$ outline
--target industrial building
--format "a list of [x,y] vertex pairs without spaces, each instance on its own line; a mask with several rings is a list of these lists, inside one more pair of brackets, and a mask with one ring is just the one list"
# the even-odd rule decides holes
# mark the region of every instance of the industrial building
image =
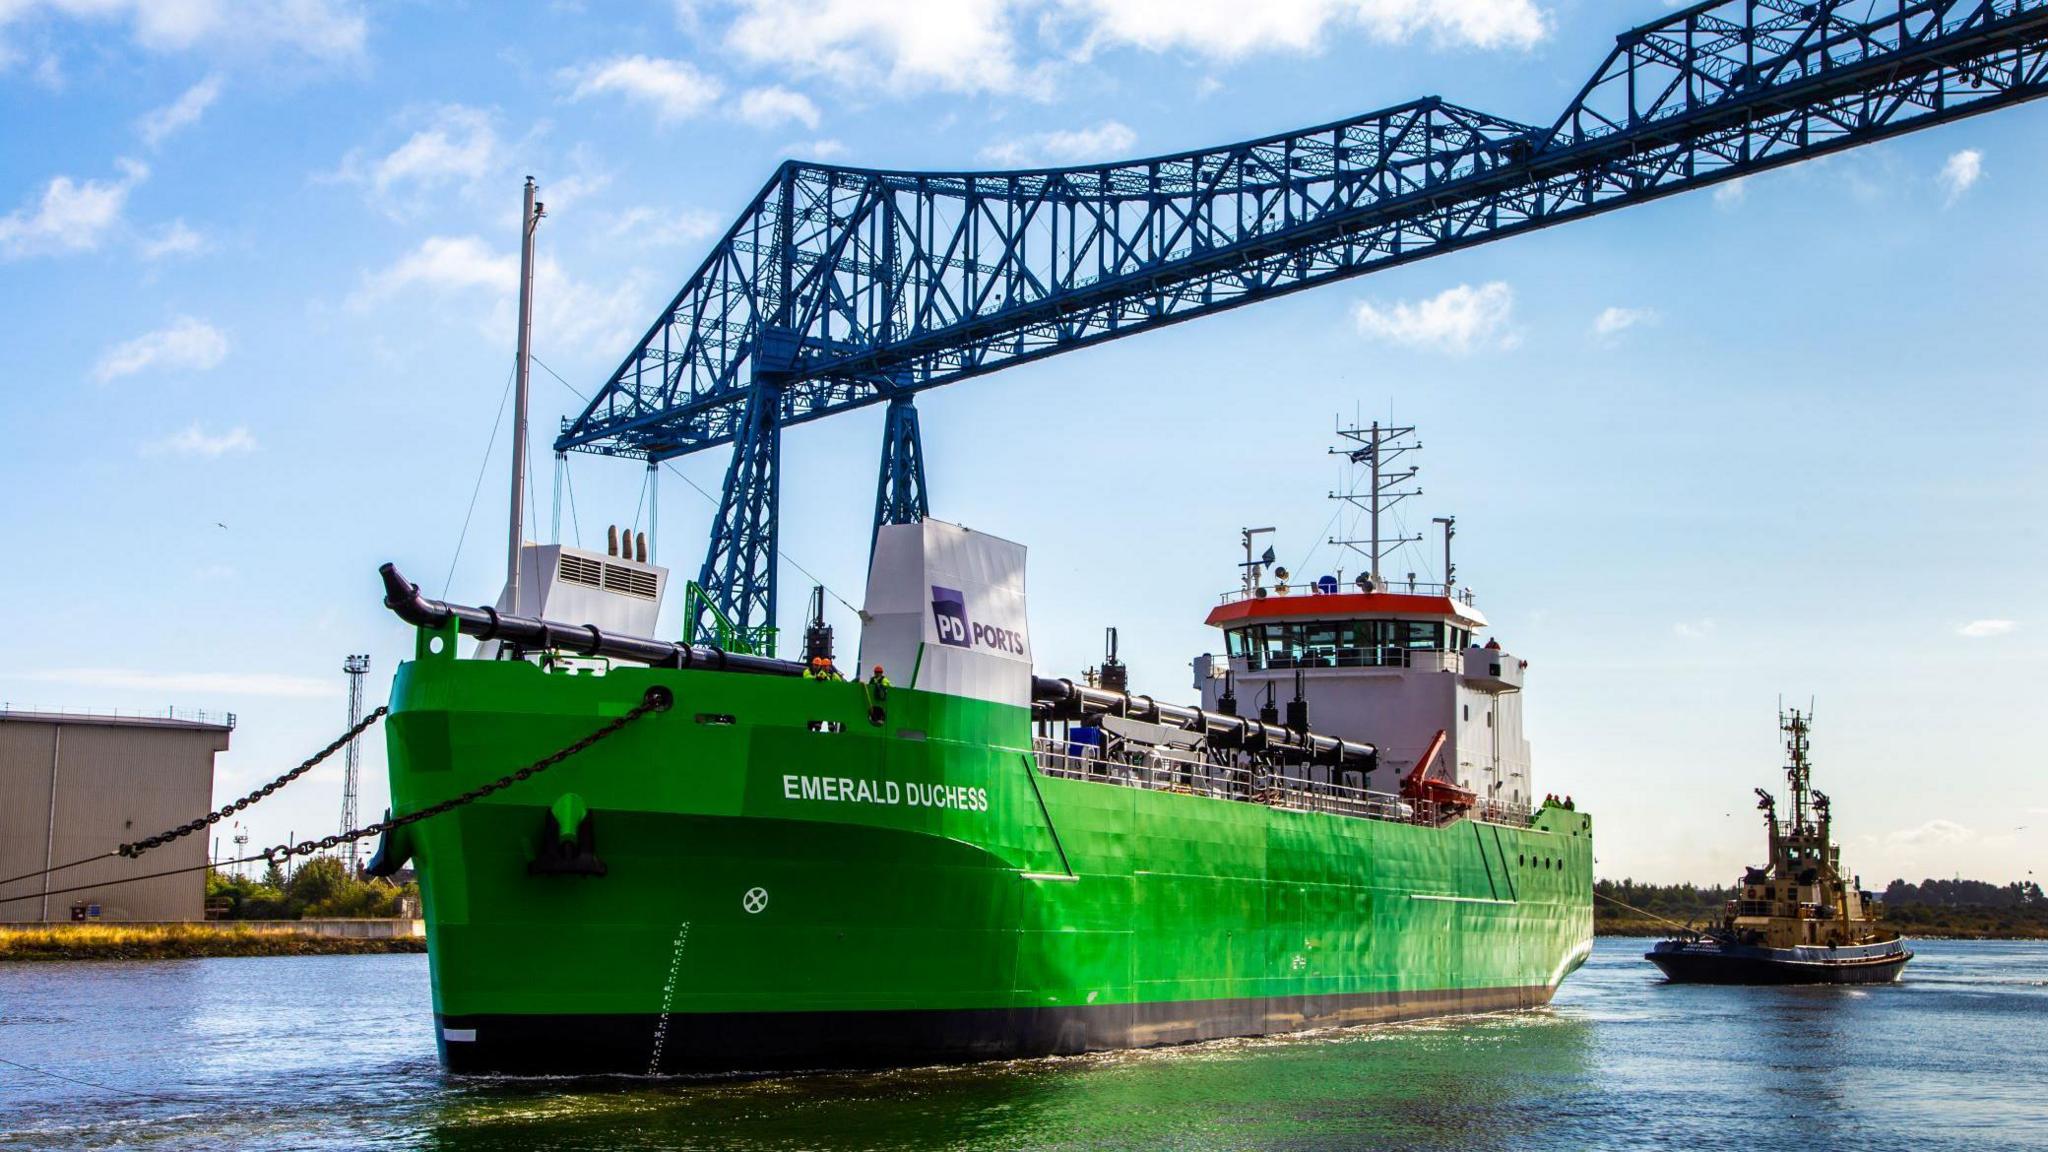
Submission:
[[[178,711],[152,716],[0,709],[0,878],[21,876],[104,852],[191,820],[211,808],[215,755],[227,749],[235,717]],[[203,831],[165,845],[138,859],[111,857],[0,886],[0,922],[65,921],[93,916],[108,921],[198,920],[204,918],[204,881],[210,836]],[[125,879],[180,868],[194,869],[177,875],[121,883]]]

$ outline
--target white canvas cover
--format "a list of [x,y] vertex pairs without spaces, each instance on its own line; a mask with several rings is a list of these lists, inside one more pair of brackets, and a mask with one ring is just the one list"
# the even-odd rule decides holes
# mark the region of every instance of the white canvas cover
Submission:
[[1021,545],[943,521],[928,519],[913,524],[883,525],[877,537],[868,582],[861,640],[860,672],[864,677],[879,663],[892,682],[929,691],[1026,706],[1030,703],[1031,658],[1026,611],[1025,576],[1026,549]]

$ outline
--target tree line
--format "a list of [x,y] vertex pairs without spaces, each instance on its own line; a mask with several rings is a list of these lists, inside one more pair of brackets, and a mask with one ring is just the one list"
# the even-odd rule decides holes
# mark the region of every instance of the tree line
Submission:
[[288,874],[274,861],[258,879],[209,870],[206,895],[210,918],[234,920],[295,920],[309,917],[388,918],[418,914],[418,889],[414,883],[401,887],[386,880],[349,876],[339,859],[318,856]]
[[[2048,899],[2035,881],[2017,881],[2002,885],[1963,879],[1938,880],[1929,878],[1917,884],[1895,879],[1879,895],[1884,904],[1884,919],[1902,931],[1927,935],[2012,936],[2048,936]],[[1736,887],[1686,884],[1649,885],[1627,879],[1596,881],[1595,927],[1625,931],[1649,931],[1652,924],[1704,927],[1719,921],[1727,902],[1739,895]]]

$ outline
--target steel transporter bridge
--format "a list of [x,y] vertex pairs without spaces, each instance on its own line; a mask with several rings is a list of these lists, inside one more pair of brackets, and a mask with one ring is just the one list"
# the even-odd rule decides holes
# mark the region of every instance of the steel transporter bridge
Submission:
[[731,444],[731,457],[706,556],[688,609],[687,638],[771,655],[775,637],[779,452],[784,427],[873,404],[888,405],[874,523],[911,522],[927,514],[927,493],[915,398],[922,390],[1258,301],[1719,182],[2020,103],[2048,93],[2048,0],[1714,0],[1628,31],[1563,112],[1549,125],[1525,124],[1430,97],[1322,126],[1210,149],[1125,162],[1035,171],[904,173],[788,161],[777,170],[579,416],[564,421],[554,449],[660,461]]

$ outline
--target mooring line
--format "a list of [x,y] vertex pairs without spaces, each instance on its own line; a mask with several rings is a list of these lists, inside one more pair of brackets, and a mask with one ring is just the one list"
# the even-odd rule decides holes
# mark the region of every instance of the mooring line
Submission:
[[692,922],[684,921],[680,926],[673,947],[671,961],[662,991],[662,1004],[655,1032],[652,1052],[647,1073],[650,1077],[659,1075],[671,1012],[673,996],[679,973],[680,963]]
[[143,1100],[178,1103],[205,1103],[189,1098],[134,1091],[81,1079],[0,1057],[0,1065],[4,1065],[74,1085],[85,1087],[112,1094]]

